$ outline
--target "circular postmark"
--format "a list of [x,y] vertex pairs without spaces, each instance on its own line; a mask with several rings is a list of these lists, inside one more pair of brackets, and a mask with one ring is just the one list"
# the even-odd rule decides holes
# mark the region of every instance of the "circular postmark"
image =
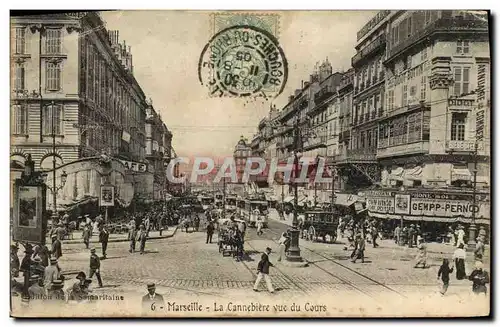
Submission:
[[278,96],[283,90],[286,84],[288,73],[288,65],[284,54],[275,37],[268,32],[258,27],[246,25],[240,25],[226,28],[217,33],[207,44],[202,51],[199,62],[198,73],[200,82],[208,87],[211,95],[220,96],[230,96],[243,97],[252,96],[268,98]]

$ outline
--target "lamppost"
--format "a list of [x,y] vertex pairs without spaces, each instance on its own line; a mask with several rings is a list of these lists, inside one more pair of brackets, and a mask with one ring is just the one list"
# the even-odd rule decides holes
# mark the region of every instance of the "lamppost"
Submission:
[[52,216],[53,224],[58,223],[57,204],[57,195],[59,191],[63,188],[65,184],[67,179],[67,175],[64,170],[61,176],[61,185],[56,185],[56,141],[55,118],[55,110],[54,101],[51,101],[50,105],[52,110],[51,111],[51,126],[52,148],[52,177],[53,179],[52,186],[48,186],[48,188],[51,192],[53,199],[53,209]]
[[468,247],[470,250],[474,250],[476,246],[476,232],[477,228],[475,223],[476,213],[476,204],[477,182],[477,176],[478,168],[477,170],[478,160],[478,144],[477,139],[474,144],[474,154],[473,152],[474,157],[473,180],[473,192],[472,207],[473,209],[471,215],[471,223],[469,226],[469,234]]

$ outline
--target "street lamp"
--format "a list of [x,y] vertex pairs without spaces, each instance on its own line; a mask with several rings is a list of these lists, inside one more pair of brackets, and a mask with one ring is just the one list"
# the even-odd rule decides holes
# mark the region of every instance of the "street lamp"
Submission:
[[[47,185],[47,187],[50,191],[53,197],[53,209],[52,216],[53,224],[58,222],[57,208],[57,204],[56,202],[58,192],[65,186],[67,179],[67,174],[64,170],[59,179],[61,180],[59,185],[56,185],[56,179],[55,168],[53,171],[53,179],[52,186]],[[44,182],[46,182],[47,175],[46,173],[41,176],[44,178]]]

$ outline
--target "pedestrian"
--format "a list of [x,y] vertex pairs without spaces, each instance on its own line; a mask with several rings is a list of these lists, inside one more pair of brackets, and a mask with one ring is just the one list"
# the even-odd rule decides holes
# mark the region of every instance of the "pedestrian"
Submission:
[[466,253],[464,249],[464,244],[460,244],[453,254],[453,259],[455,263],[456,271],[456,276],[457,280],[462,280],[466,278],[465,265]]
[[484,236],[479,236],[478,238],[477,236],[477,241],[476,246],[474,252],[475,261],[483,261],[484,251],[485,251]]
[[60,271],[57,265],[57,260],[56,258],[52,258],[51,257],[50,262],[52,264],[45,268],[44,273],[44,286],[46,289],[48,294],[52,286],[52,284],[54,280],[58,280],[60,277]]
[[106,259],[106,253],[109,237],[109,231],[108,231],[106,226],[104,224],[99,235],[99,239],[101,243],[102,249],[103,258]]
[[465,242],[464,240],[465,234],[464,227],[461,225],[459,225],[458,230],[456,233],[457,235],[457,247],[462,244],[464,246],[465,246]]
[[87,225],[85,225],[83,229],[82,235],[83,241],[87,250],[89,247],[90,239],[91,235],[91,231],[89,226]]
[[257,220],[256,224],[257,230],[257,235],[259,236],[263,234],[262,230],[263,226],[263,223],[260,217]]
[[454,232],[452,225],[448,226],[448,230],[447,235],[448,243],[454,246],[456,242],[455,237],[455,230]]
[[481,261],[476,261],[475,264],[475,268],[472,272],[469,277],[469,280],[473,282],[472,289],[473,293],[477,295],[484,293],[485,297],[487,294],[487,289],[486,284],[490,283],[489,278],[489,274],[483,269],[483,265]]
[[269,275],[269,268],[274,265],[269,261],[269,256],[265,253],[264,252],[261,256],[261,260],[259,261],[257,270],[258,272],[256,280],[253,289],[254,291],[258,292],[258,287],[262,279],[264,279],[266,283],[268,290],[270,293],[274,293],[274,289],[272,285],[271,279]]
[[197,233],[199,231],[200,219],[198,215],[196,215],[194,219],[194,228]]
[[48,290],[47,294],[49,298],[49,300],[54,301],[62,302],[66,300],[66,298],[63,290],[64,286],[63,280],[59,279],[57,279],[52,282],[51,286]]
[[58,259],[62,256],[62,247],[61,242],[56,235],[53,235],[52,238],[52,244],[51,255]]
[[426,268],[427,252],[427,247],[425,243],[421,242],[418,246],[418,252],[416,258],[416,262],[414,266],[414,268],[419,268],[419,266],[423,266],[420,268],[424,269]]
[[356,263],[357,259],[361,259],[362,263],[364,263],[364,255],[365,247],[366,245],[365,240],[361,233],[358,233],[356,237],[357,241],[357,246],[355,254],[351,261],[354,263]]
[[450,264],[448,259],[444,258],[442,264],[439,269],[437,277],[439,281],[440,276],[443,283],[443,286],[441,292],[442,296],[446,293],[449,286],[449,283],[450,275],[453,271],[453,267],[450,267]]
[[140,243],[140,254],[144,254],[145,246],[147,238],[147,230],[146,230],[144,225],[142,223],[139,228],[139,233],[138,231],[137,239]]
[[378,230],[376,226],[376,225],[375,221],[372,225],[371,230],[372,240],[373,248],[379,247],[376,241],[378,236]]
[[134,253],[136,244],[137,232],[135,224],[135,220],[134,220],[130,222],[129,227],[129,243],[130,241],[129,251],[130,253]]
[[20,265],[20,261],[17,253],[18,253],[19,248],[17,243],[11,245],[10,250],[10,260],[11,276],[14,277],[18,277],[19,275]]
[[67,233],[66,228],[65,228],[63,223],[61,222],[57,224],[57,228],[55,229],[55,233],[57,236],[58,240],[63,241]]
[[409,229],[408,230],[408,246],[409,248],[413,248],[414,244],[415,230],[415,225],[413,224],[411,224]]
[[97,278],[99,286],[99,287],[103,288],[103,285],[100,272],[100,267],[101,265],[99,257],[96,255],[96,251],[95,248],[91,248],[90,264],[89,277],[91,280],[94,274],[95,274]]
[[395,244],[400,245],[401,245],[401,229],[400,225],[397,225],[394,231],[394,236]]
[[246,230],[246,223],[244,221],[240,221],[238,224],[238,228],[240,232],[241,236],[241,239],[243,243],[244,241]]
[[207,225],[206,230],[207,235],[206,238],[206,242],[207,244],[212,242],[212,238],[214,231],[214,226],[212,222],[210,220]]
[[147,283],[148,294],[144,295],[142,298],[142,308],[144,312],[151,312],[156,310],[161,309],[165,306],[164,299],[162,295],[156,293],[156,287],[154,283],[149,283],[148,285]]
[[41,277],[39,277],[34,284],[29,287],[28,290],[28,291],[30,298],[39,299],[46,295],[46,291],[43,285],[43,278]]
[[287,237],[288,237],[286,232],[283,232],[278,242],[279,246],[279,248],[278,252],[279,256],[277,260],[279,262],[281,261],[284,256],[285,258],[286,245]]
[[80,292],[83,284],[86,279],[86,274],[82,271],[80,271],[77,275],[75,279],[71,281],[68,282],[69,286],[66,290],[66,301],[73,300],[77,300],[79,297]]

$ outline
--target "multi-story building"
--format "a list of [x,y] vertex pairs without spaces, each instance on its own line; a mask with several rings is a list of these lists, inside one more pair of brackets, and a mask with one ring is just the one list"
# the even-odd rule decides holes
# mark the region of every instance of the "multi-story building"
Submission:
[[[338,149],[336,149],[336,153],[332,152],[327,159],[327,163],[334,164],[337,156],[342,159],[347,157],[347,152],[350,148],[351,130],[352,119],[351,118],[353,95],[353,91],[354,69],[350,69],[343,74],[339,86],[337,87],[339,108],[338,111]],[[341,190],[345,189],[344,182],[345,174],[335,174],[336,183],[335,188]],[[334,157],[330,157],[331,154]]]
[[241,135],[240,139],[236,145],[233,153],[233,157],[235,161],[236,168],[236,172],[238,183],[241,183],[245,169],[247,159],[252,156],[252,149],[248,143],[247,145],[247,140]]
[[376,157],[377,151],[377,119],[382,115],[384,94],[384,73],[383,64],[386,40],[386,27],[391,11],[381,11],[362,28],[357,34],[356,54],[351,60],[354,71],[354,84],[352,126],[350,146],[344,154],[339,155],[336,159],[338,170],[345,182],[346,189],[353,189],[362,188],[380,182],[380,173]]
[[[489,119],[489,104],[486,99],[479,100],[479,92],[489,91],[489,46],[487,18],[476,13],[468,15],[461,11],[404,11],[392,16],[387,26],[386,87],[386,111],[379,123],[379,139],[377,156],[382,166],[382,181],[383,185],[408,186],[428,185],[441,186],[471,185],[472,157],[477,133],[481,135],[478,153],[481,158],[477,177],[480,184],[488,184],[490,179],[488,163],[483,161],[489,156],[489,135],[485,124]],[[477,121],[481,123],[479,127],[475,126]]]
[[[59,195],[62,199],[58,203],[76,199],[89,195],[98,195],[102,180],[93,167],[95,160],[85,160],[105,153],[121,162],[105,182],[114,183],[120,188],[120,184],[129,183],[136,189],[143,183],[142,176],[126,176],[147,173],[145,158],[145,124],[147,104],[145,94],[133,75],[132,54],[124,42],[120,44],[118,31],[106,31],[105,24],[97,12],[82,14],[53,14],[13,17],[11,21],[12,45],[11,50],[12,72],[12,145],[11,156],[14,161],[23,163],[25,157],[30,154],[37,169],[48,171],[53,170],[53,158],[57,167],[56,185],[63,170],[68,174],[67,182]],[[125,187],[120,190],[124,199],[128,197],[130,187]],[[52,174],[48,174],[48,184],[53,183]],[[76,161],[82,161],[81,166],[73,165]]]

